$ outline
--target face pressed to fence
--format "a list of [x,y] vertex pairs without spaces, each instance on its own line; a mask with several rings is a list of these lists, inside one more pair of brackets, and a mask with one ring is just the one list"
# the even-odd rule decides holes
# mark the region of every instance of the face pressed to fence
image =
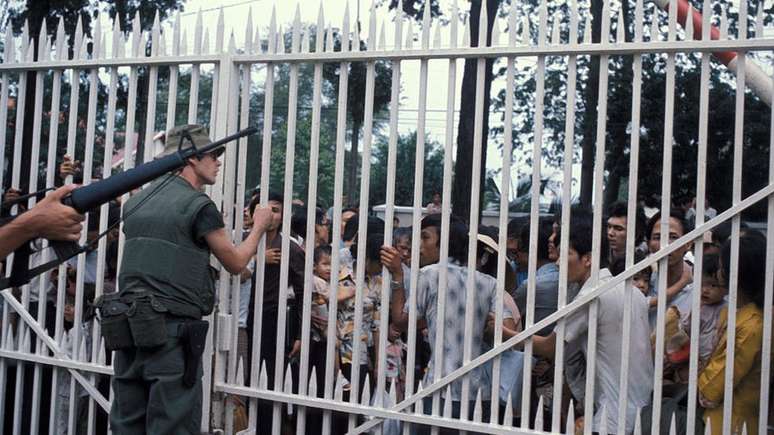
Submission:
[[715,276],[709,276],[705,275],[702,277],[701,298],[702,305],[713,305],[722,301],[727,293],[727,287]]
[[322,255],[314,265],[314,275],[319,277],[323,279],[327,282],[331,281],[330,280],[331,272],[331,257],[328,255]]
[[439,228],[432,226],[421,229],[420,254],[420,266],[424,266],[438,262],[440,256],[439,251]]
[[616,216],[611,216],[607,221],[607,236],[610,250],[616,257],[620,257],[625,253],[626,241],[627,219],[626,217]]
[[271,221],[266,231],[266,233],[276,231],[280,227],[282,220],[283,207],[282,203],[277,201],[269,200],[268,205],[272,213]]
[[[661,249],[660,241],[661,237],[661,219],[659,219],[653,227],[650,239],[648,243],[649,249],[651,253],[654,253]],[[681,223],[677,219],[670,217],[669,220],[669,242],[672,243],[684,235],[684,229]],[[670,254],[668,258],[669,265],[673,266],[683,261],[684,254],[690,249],[690,244],[685,244]]]

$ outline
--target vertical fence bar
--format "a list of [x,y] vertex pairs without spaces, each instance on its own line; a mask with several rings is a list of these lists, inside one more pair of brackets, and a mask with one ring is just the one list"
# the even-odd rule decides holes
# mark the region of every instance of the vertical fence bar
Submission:
[[[447,89],[447,101],[445,123],[444,158],[441,231],[440,240],[439,264],[442,271],[448,270],[448,260],[451,206],[451,197],[452,159],[454,144],[454,129],[456,98],[457,74],[457,58],[449,58],[448,62]],[[437,382],[443,377],[444,357],[444,339],[445,321],[439,321],[433,346],[433,382]],[[437,309],[437,319],[446,319],[446,298],[448,286],[448,277],[446,273],[439,273]],[[452,8],[452,14],[455,18],[450,21],[449,44],[454,49],[457,45],[458,16],[459,10],[456,0]],[[419,245],[418,232],[414,230],[412,236],[412,272],[414,257],[419,255]],[[435,392],[432,399],[432,416],[438,416],[441,392]],[[434,435],[438,433],[438,427],[433,427],[432,431]],[[449,396],[445,400],[450,401]]]
[[[168,95],[165,131],[168,131],[176,125],[176,116],[177,94],[180,70],[179,65],[175,64],[169,67]],[[181,44],[180,15],[179,13],[173,25],[172,52],[172,56],[175,57],[180,56],[181,52],[180,47]]]
[[[424,186],[425,142],[426,128],[428,64],[428,59],[420,59],[420,68],[418,106],[416,136],[413,204],[412,223],[412,248],[415,240],[419,240],[422,212],[422,206]],[[413,396],[416,353],[417,323],[417,288],[419,269],[419,255],[412,255],[410,271],[409,283],[409,319],[407,336],[408,340],[408,346],[406,362],[405,397]],[[429,7],[425,7],[422,21],[421,48],[425,51],[429,49],[431,26],[431,16]],[[385,232],[385,244],[393,245],[392,234]],[[404,427],[404,434],[410,430],[407,423]],[[387,298],[387,302],[382,305],[389,305],[391,299]],[[386,331],[379,336],[387,335]],[[414,38],[409,33],[408,38]]]
[[[25,118],[27,78],[27,73],[23,70],[19,75],[17,92],[17,101],[15,121],[14,146],[11,185],[15,190],[20,188],[23,129]],[[16,435],[22,430],[21,405],[25,381],[25,364],[20,361],[17,364],[17,371],[14,412],[14,422],[13,431]],[[32,46],[29,41],[28,26],[26,21],[23,30],[20,55],[25,62],[31,61],[31,50]],[[20,324],[17,330],[17,340],[18,350],[24,352],[28,351],[28,344],[25,339],[30,332],[27,324]],[[26,311],[29,306],[29,286],[25,284],[22,288],[22,305]],[[18,213],[18,204],[12,208],[12,213]],[[7,262],[9,266],[12,261]]]
[[[253,322],[252,352],[251,359],[250,385],[254,388],[259,386],[260,371],[263,363],[260,357],[263,313],[263,288],[265,269],[265,262],[266,238],[264,234],[260,240],[256,256],[255,283],[253,290],[255,297],[253,308],[254,317]],[[266,63],[266,77],[264,85],[264,109],[261,164],[260,205],[265,208],[268,204],[272,135],[274,95],[274,76],[275,66],[271,63]],[[270,21],[267,52],[273,54],[276,50],[276,13],[273,7]],[[249,415],[249,427],[255,427],[257,422],[258,400],[253,398],[250,400]]]
[[[366,248],[368,216],[361,211],[357,214],[358,219],[357,252],[355,258],[355,275],[357,291],[355,297],[354,330],[352,335],[351,380],[350,403],[357,403],[362,393],[360,389],[360,354],[364,344],[360,336],[368,332],[362,330],[364,296],[367,291],[365,282]],[[365,93],[365,103],[363,129],[363,147],[359,204],[368,204],[370,180],[370,157],[373,134],[373,110],[375,65],[372,61],[367,63]],[[385,233],[391,223],[393,213],[395,169],[395,153],[397,141],[398,91],[394,86],[400,77],[400,63],[393,61],[392,94],[390,109],[390,142],[388,156],[387,194],[385,216]],[[368,50],[376,50],[376,17],[375,5],[371,5]],[[396,46],[400,43],[400,33],[401,11],[396,18]],[[354,415],[350,415],[348,421],[349,431],[354,427],[356,420]],[[381,391],[377,386],[375,406],[381,406],[380,396],[383,387]],[[352,155],[357,155],[356,145],[352,142]]]
[[[470,231],[468,245],[465,320],[465,330],[463,350],[463,366],[471,362],[472,348],[473,317],[475,294],[475,280],[477,252],[477,238],[479,221],[481,161],[482,157],[482,143],[484,138],[483,125],[483,111],[489,109],[483,107],[483,103],[486,68],[486,58],[477,58],[474,129],[471,192],[469,224]],[[462,380],[462,385],[460,401],[460,419],[469,420],[469,404],[470,376],[466,375]],[[479,21],[478,47],[485,47],[487,43],[488,16],[486,2],[481,2]]]
[[[499,219],[497,279],[497,307],[494,336],[494,346],[499,345],[502,341],[503,309],[503,300],[504,293],[510,290],[505,288],[506,266],[506,252],[504,248],[507,244],[508,235],[507,230],[509,214],[512,157],[513,149],[513,114],[515,70],[515,60],[514,56],[507,56],[506,61],[506,78],[505,109],[503,123],[504,132],[503,139],[503,155]],[[493,362],[492,377],[491,409],[490,424],[499,424],[499,409],[500,397],[499,393],[501,358],[497,357]],[[517,8],[512,3],[508,17],[508,26],[507,47],[515,47]],[[503,421],[503,425],[508,427],[512,426],[512,421]],[[505,414],[510,414],[513,410],[508,410]],[[507,403],[511,405],[511,399]]]
[[[8,72],[3,72],[0,84],[0,145],[0,182],[5,181],[5,164],[6,160],[5,151],[7,132],[8,102],[10,79]],[[12,37],[11,26],[6,26],[6,28],[3,51],[3,64],[10,64],[14,62],[15,48]],[[0,342],[5,349],[10,325],[8,317],[7,304],[3,303],[3,307],[2,328],[0,328]],[[11,369],[7,365],[4,357],[0,361],[0,397],[6,397],[6,371]],[[0,407],[0,431],[5,431],[5,406]],[[6,276],[11,272],[7,269],[3,275]],[[0,195],[0,204],[2,203],[2,199],[4,195]]]
[[[725,385],[723,404],[723,434],[727,435],[743,429],[732,427],[732,413],[734,382],[735,347],[736,329],[736,319],[738,304],[739,240],[740,235],[741,213],[733,215],[732,222],[731,249],[729,279],[726,358],[725,375],[724,379]],[[739,51],[736,58],[737,64],[735,110],[732,202],[732,206],[737,205],[742,199],[743,154],[744,136],[745,81],[746,59],[747,55],[745,51]],[[747,39],[748,22],[747,1],[739,1],[738,40],[743,41]]]
[[[567,86],[563,164],[563,184],[561,214],[561,229],[566,236],[560,238],[560,248],[559,268],[560,272],[557,305],[557,310],[567,305],[567,251],[569,247],[569,225],[571,198],[573,147],[575,140],[575,103],[577,83],[577,56],[570,56],[568,60]],[[565,321],[563,319],[558,321],[555,328],[556,338],[553,401],[551,430],[558,433],[561,429],[562,399],[564,383]],[[572,1],[569,12],[570,23],[568,47],[576,46],[578,42],[578,22],[579,14],[577,1]]]
[[[307,393],[307,388],[310,381],[308,374],[311,316],[311,300],[314,289],[313,272],[313,261],[316,239],[315,235],[316,223],[318,165],[320,144],[321,100],[323,63],[315,62],[314,68],[311,135],[310,140],[309,176],[306,223],[306,247],[305,251],[303,305],[301,336],[301,347],[298,394],[304,397]],[[323,8],[321,3],[319,9],[316,29],[315,46],[315,53],[321,53],[324,48],[324,27]],[[297,418],[296,434],[301,435],[305,434],[306,418],[306,407],[299,407]],[[309,30],[304,37],[308,38]],[[316,383],[316,379],[310,380]]]
[[[156,107],[158,83],[158,66],[152,65],[149,69],[149,73],[147,101],[144,144],[144,153],[143,162],[147,162],[151,160],[155,157],[155,145],[153,139],[155,132]],[[153,26],[151,32],[151,50],[150,57],[154,58],[162,54],[159,49],[160,39],[160,33],[159,14],[157,9],[155,16]]]
[[[46,183],[46,187],[53,187],[55,183],[55,170],[59,127],[60,105],[63,69],[54,70],[49,130],[48,137],[48,156],[47,163],[48,169]],[[54,336],[55,340],[59,345],[63,327],[64,283],[65,265],[59,265],[58,270],[56,310],[56,318],[54,328]],[[58,383],[52,380],[57,379],[61,369],[54,367],[52,372],[51,401],[49,420],[49,433],[53,434],[55,429],[58,389]],[[56,55],[58,61],[66,58],[64,23],[60,17],[57,28],[56,39]]]
[[[37,70],[35,80],[35,85],[34,107],[36,108],[33,120],[32,155],[30,161],[29,183],[28,192],[38,191],[39,166],[43,108],[43,89],[45,85],[45,71]],[[32,395],[32,412],[30,424],[31,433],[37,433],[39,428],[41,384],[41,364],[35,364],[33,379]],[[36,320],[45,328],[45,309],[46,301],[45,292],[47,281],[45,275],[38,278],[38,288],[30,291],[36,291],[36,299],[38,307]],[[44,18],[38,38],[38,58],[34,61],[39,62],[50,55],[48,42],[46,22]],[[40,339],[36,337],[35,344],[35,353],[40,355],[45,352]],[[36,204],[36,197],[31,197],[28,204],[28,210]]]
[[[710,53],[701,53],[701,60],[698,145],[697,165],[696,222],[697,226],[704,222],[706,182],[706,169],[708,134],[709,93]],[[688,401],[686,425],[686,433],[694,433],[695,429],[697,394],[699,340],[691,340],[689,367]],[[698,284],[694,289],[692,294],[691,319],[691,337],[698,337],[700,332],[700,324],[701,286],[703,262],[703,244],[702,239],[698,239],[694,251],[694,265],[693,282]],[[711,10],[710,0],[704,0],[703,7],[702,40],[706,41],[710,40],[710,26]]]
[[[536,243],[539,225],[539,210],[541,191],[541,169],[544,115],[545,77],[545,56],[540,54],[537,58],[536,77],[534,134],[532,152],[532,166],[529,239],[531,247]],[[525,343],[524,350],[523,379],[521,406],[521,427],[529,427],[532,385],[531,381],[532,373],[532,340],[528,339]],[[537,249],[529,249],[528,262],[528,275],[525,322],[525,327],[531,326],[534,322],[536,282],[535,278],[537,267]],[[542,0],[539,11],[538,39],[537,46],[542,47],[546,46],[548,5],[546,0]],[[537,413],[542,415],[542,410],[538,409]],[[534,430],[543,430],[536,426]]]
[[[282,226],[287,233],[282,235],[281,260],[277,329],[274,383],[274,392],[283,392],[284,378],[285,372],[284,367],[285,353],[284,349],[285,335],[285,327],[287,315],[288,279],[290,252],[290,234],[287,230],[290,226],[290,220],[292,212],[292,201],[295,155],[297,115],[299,63],[291,63],[290,68],[290,76],[288,104],[286,158],[285,163],[283,218]],[[300,41],[300,10],[297,6],[293,25],[291,47],[291,53],[298,53]],[[274,403],[273,410],[272,433],[278,435],[280,431],[281,421],[281,405],[278,401]]]
[[[339,74],[335,162],[334,175],[334,197],[332,227],[331,283],[330,282],[328,305],[329,309],[328,316],[326,351],[326,365],[324,377],[324,384],[323,399],[330,400],[333,396],[333,386],[334,366],[331,362],[336,358],[334,352],[339,353],[336,348],[338,300],[338,284],[341,267],[340,250],[337,244],[341,239],[341,221],[343,185],[344,157],[347,127],[348,73],[350,62],[340,62],[339,67]],[[349,6],[345,10],[340,36],[341,44],[341,53],[344,54],[349,51]],[[329,435],[331,427],[331,411],[325,410],[323,414],[322,435]],[[369,39],[369,45],[375,41],[375,37]],[[353,47],[353,51],[359,50],[359,47]],[[370,28],[375,28],[375,22]],[[328,47],[331,52],[334,47]]]
[[[768,426],[769,402],[770,404],[772,336],[772,310],[764,310],[764,323],[761,356],[762,354],[761,374],[760,413],[758,433],[765,434]],[[767,234],[766,241],[767,245],[766,262],[764,307],[772,307],[774,297],[774,195],[770,195],[768,199],[767,216]],[[774,184],[774,152],[769,151],[769,185]],[[774,148],[774,112],[770,118],[770,150]]]

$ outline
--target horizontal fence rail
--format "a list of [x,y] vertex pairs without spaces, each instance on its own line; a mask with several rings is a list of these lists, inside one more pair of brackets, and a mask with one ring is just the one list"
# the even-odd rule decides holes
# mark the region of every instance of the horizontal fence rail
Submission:
[[[213,310],[202,362],[201,432],[250,433],[512,433],[765,433],[771,430],[772,309],[774,296],[774,136],[771,16],[762,3],[695,0],[553,2],[520,5],[475,0],[463,9],[442,2],[407,17],[401,1],[394,10],[373,4],[364,22],[321,4],[314,20],[298,7],[291,24],[249,12],[243,36],[228,33],[225,7],[210,30],[200,11],[193,27],[183,27],[180,15],[146,24],[136,15],[130,32],[97,16],[88,30],[80,19],[69,36],[60,20],[55,33],[30,35],[28,22],[17,36],[7,24],[0,52],[0,212],[9,217],[37,205],[39,196],[5,207],[16,196],[73,182],[88,185],[154,159],[161,149],[157,134],[183,124],[203,124],[213,141],[254,125],[260,133],[226,146],[216,182],[205,190],[221,212],[230,242],[240,244],[252,225],[251,206],[273,208],[276,224],[262,238],[248,268],[236,275],[219,266]],[[0,431],[11,433],[107,433],[109,409],[117,403],[112,385],[114,354],[107,350],[91,306],[99,296],[118,291],[125,240],[120,216],[130,193],[86,213],[80,244],[115,227],[96,247],[20,287],[0,292]],[[692,224],[675,218],[644,221],[643,209],[673,217],[691,195]],[[34,240],[31,267],[54,259],[48,241]],[[13,254],[2,262],[5,277],[11,273]],[[402,256],[391,265],[385,245]],[[704,294],[722,286],[720,299]]]

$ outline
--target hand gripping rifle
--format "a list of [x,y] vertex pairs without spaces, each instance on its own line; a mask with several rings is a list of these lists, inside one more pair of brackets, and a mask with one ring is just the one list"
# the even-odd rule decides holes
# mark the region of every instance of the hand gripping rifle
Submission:
[[[177,152],[143,164],[105,179],[76,189],[62,199],[63,203],[73,208],[80,213],[85,213],[141,186],[163,175],[183,168],[189,158],[199,158],[239,138],[257,133],[257,128],[250,127],[197,149],[188,132],[183,132]],[[28,283],[30,279],[53,268],[77,255],[94,249],[97,240],[109,232],[105,231],[86,245],[82,246],[75,242],[49,241],[56,255],[56,259],[31,269],[29,268],[30,244],[26,242],[14,252],[13,265],[9,276],[0,280],[0,289],[20,286]],[[141,204],[125,213],[125,217],[137,209]],[[183,147],[183,143],[186,138],[190,143],[190,147]],[[17,215],[0,223],[1,226],[14,219]],[[20,198],[16,201],[38,194],[36,192]]]

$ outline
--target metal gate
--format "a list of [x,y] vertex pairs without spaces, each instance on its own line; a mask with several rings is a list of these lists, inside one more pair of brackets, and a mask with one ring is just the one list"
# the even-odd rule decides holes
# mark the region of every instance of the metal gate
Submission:
[[[577,59],[592,55],[601,58],[594,158],[593,259],[590,281],[598,285],[572,301],[567,295],[567,240],[561,238],[560,282],[557,311],[535,322],[535,278],[529,279],[523,331],[504,341],[502,331],[506,255],[499,255],[496,304],[492,349],[474,356],[468,343],[463,350],[463,365],[442,376],[439,370],[429,384],[418,381],[411,369],[405,373],[405,395],[400,401],[385,373],[386,334],[379,334],[376,380],[352,383],[345,402],[345,381],[332,363],[336,349],[330,340],[326,350],[324,387],[320,392],[310,372],[312,255],[305,255],[302,338],[296,379],[283,350],[274,361],[259,361],[262,295],[260,283],[254,290],[256,315],[250,366],[237,357],[240,279],[221,269],[216,310],[204,359],[203,433],[220,429],[233,434],[235,401],[230,396],[249,397],[247,432],[256,434],[259,399],[273,404],[273,434],[283,430],[283,422],[293,421],[297,434],[308,432],[307,417],[312,409],[323,410],[322,433],[330,433],[335,414],[346,413],[349,431],[379,430],[386,421],[411,431],[420,425],[490,433],[574,433],[574,406],[562,407],[565,319],[578,310],[590,310],[586,379],[594,379],[598,298],[624,282],[628,288],[622,334],[631,337],[631,280],[640,271],[655,265],[665,271],[670,253],[693,241],[696,263],[693,282],[700,282],[704,234],[730,220],[735,241],[729,290],[729,313],[737,308],[736,269],[741,212],[760,201],[768,201],[765,307],[771,307],[774,274],[774,153],[769,153],[769,185],[743,198],[742,182],[744,92],[737,92],[733,167],[733,205],[705,222],[710,68],[730,68],[736,75],[735,89],[749,88],[769,106],[773,87],[751,53],[771,53],[774,39],[764,36],[764,5],[756,7],[754,39],[743,32],[729,39],[725,5],[715,34],[710,14],[702,16],[682,0],[636,1],[633,40],[626,41],[620,2],[604,2],[601,43],[591,43],[591,19],[587,3],[569,5],[564,14],[543,0],[537,8],[537,23],[520,6],[503,6],[488,43],[485,31],[471,48],[470,24],[453,19],[444,25],[430,17],[428,7],[416,34],[411,20],[397,13],[392,23],[378,23],[374,7],[363,46],[347,12],[339,29],[324,21],[322,4],[316,25],[303,25],[297,12],[288,41],[273,15],[267,31],[249,21],[239,48],[233,33],[226,39],[222,11],[214,33],[214,51],[199,15],[191,48],[176,19],[174,27],[163,33],[158,21],[149,35],[130,32],[127,40],[117,24],[111,32],[100,29],[99,19],[89,40],[79,26],[74,36],[74,55],[68,59],[65,33],[61,22],[53,44],[49,35],[39,38],[38,59],[27,31],[14,39],[8,25],[0,64],[0,137],[11,143],[12,156],[0,147],[1,176],[11,188],[20,188],[24,149],[31,150],[29,192],[54,186],[60,150],[83,161],[83,183],[134,166],[139,134],[144,136],[143,162],[154,157],[153,135],[180,122],[210,124],[213,139],[258,122],[261,126],[260,203],[267,204],[269,194],[272,150],[284,149],[284,210],[291,210],[299,110],[311,110],[307,183],[305,198],[310,222],[317,206],[321,146],[334,150],[332,241],[341,241],[342,194],[369,203],[372,149],[378,132],[374,120],[374,81],[378,61],[391,66],[384,243],[391,245],[396,184],[402,182],[395,160],[400,133],[401,65],[419,61],[415,180],[423,180],[430,62],[447,65],[440,265],[447,265],[458,63],[477,58],[472,192],[480,192],[486,59],[495,58],[505,67],[502,168],[511,168],[514,141],[512,125],[514,119],[515,70],[523,62],[535,62],[534,130],[524,150],[531,150],[530,240],[537,240],[546,88],[546,57],[559,56],[566,60],[562,210],[571,210],[573,161],[577,150],[575,108],[578,87]],[[103,239],[93,258],[78,257],[73,277],[61,266],[52,289],[47,277],[15,291],[4,290],[0,331],[0,396],[13,401],[0,408],[0,427],[13,433],[37,433],[46,418],[50,433],[102,432],[111,397],[105,381],[113,373],[101,343],[98,322],[86,321],[84,297],[86,284],[94,284],[94,297],[105,292],[108,244]],[[627,227],[626,269],[611,280],[599,284],[605,175],[609,60],[612,55],[633,57],[632,114],[630,119],[628,216],[635,216],[644,54],[665,53],[663,65],[667,70],[661,204],[662,211],[671,208],[675,62],[680,53],[701,52],[701,93],[697,144],[696,229],[669,241],[667,223],[662,221],[661,249],[635,264],[635,225]],[[327,63],[347,72],[351,62],[366,63],[360,192],[344,192],[349,74],[338,74],[338,96],[334,104],[322,100],[323,68]],[[247,165],[259,155],[248,155],[248,140],[229,147],[223,159],[225,169],[209,193],[223,213],[227,229],[238,243],[243,225]],[[556,361],[549,420],[544,421],[544,398],[531,396],[533,336],[543,328],[556,324]],[[769,409],[772,310],[764,310],[759,428],[747,428],[748,433],[765,433]],[[652,421],[660,421],[665,332],[666,293],[658,293]],[[523,343],[523,386],[503,400],[499,389],[502,354]],[[419,278],[420,223],[423,216],[422,182],[414,183],[409,288],[416,288]],[[277,343],[285,343],[289,246],[286,236],[282,246]],[[499,253],[506,252],[511,171],[503,169],[499,204]],[[698,361],[690,358],[686,433],[695,433]],[[489,420],[484,417],[481,385],[471,385],[467,376],[473,369],[491,363]],[[417,300],[410,291],[406,365],[412,368],[416,360]],[[462,379],[462,413],[472,417],[452,418],[451,406],[440,407],[453,382]],[[324,108],[336,108],[335,141],[321,143],[321,117]],[[733,370],[726,370],[723,433],[731,433]],[[312,107],[301,107],[298,79],[308,64],[312,71]],[[276,83],[287,79],[287,112],[282,126],[274,113]],[[380,309],[380,332],[389,329],[390,280],[383,280]],[[584,407],[586,423],[593,419],[594,381],[586,382]],[[629,341],[624,339],[619,391],[627,391]],[[470,228],[478,228],[482,203],[477,193],[471,197]],[[468,268],[472,274],[476,263],[477,231],[470,231]],[[710,53],[721,51],[735,54],[727,66],[710,64]],[[443,361],[443,324],[432,344],[437,365]],[[698,332],[699,291],[693,291],[691,332]],[[263,283],[265,240],[257,252],[256,282]],[[335,335],[336,297],[329,298],[328,332]],[[464,317],[467,344],[476,330],[469,307]],[[332,249],[332,276],[338,276],[342,260],[338,249]],[[601,412],[626,418],[626,394],[616,408]],[[534,278],[537,267],[536,249],[529,249],[528,275]],[[367,239],[367,214],[359,215],[358,240]],[[305,252],[314,250],[314,225],[307,225]],[[108,228],[108,205],[101,207],[99,231]],[[353,274],[358,288],[364,288],[364,263]],[[735,314],[729,314],[728,343],[734,344]],[[33,123],[30,145],[22,142],[25,124]],[[80,92],[88,92],[85,114],[79,109]],[[86,277],[87,262],[95,261],[96,277]],[[138,111],[138,94],[145,94],[147,111]],[[125,107],[119,107],[118,89],[127,89]],[[355,316],[362,316],[363,297],[357,295]],[[562,213],[560,227],[570,228],[570,213]],[[287,132],[282,143],[273,142],[278,128]],[[486,4],[477,28],[487,29]],[[35,106],[33,119],[25,119],[25,105]],[[432,399],[432,413],[423,412],[423,399]],[[267,366],[274,366],[274,384],[268,385]],[[291,228],[291,213],[283,213],[283,228]],[[747,23],[747,8],[738,9],[739,22]],[[33,101],[25,101],[27,87],[35,86]],[[437,292],[445,296],[446,278],[441,278]],[[467,295],[476,291],[473,280],[467,282]],[[361,335],[359,317],[356,317],[354,336]],[[691,354],[696,355],[698,340],[691,339]],[[356,257],[365,258],[365,246],[360,245]],[[442,314],[446,303],[442,295],[437,309]],[[66,304],[72,328],[65,327]]]

